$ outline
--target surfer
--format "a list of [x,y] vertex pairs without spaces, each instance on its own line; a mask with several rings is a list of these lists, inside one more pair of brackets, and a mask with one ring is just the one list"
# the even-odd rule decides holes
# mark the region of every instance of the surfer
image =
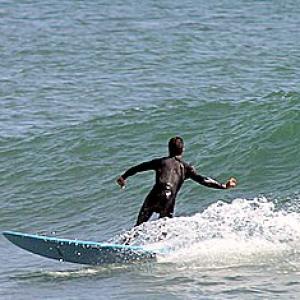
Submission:
[[170,139],[168,144],[169,152],[169,156],[155,159],[137,165],[130,168],[117,179],[117,183],[123,188],[125,187],[127,178],[136,174],[136,173],[150,170],[154,170],[156,173],[156,180],[152,189],[146,198],[140,210],[136,224],[137,226],[144,222],[148,221],[153,213],[158,213],[160,218],[167,217],[173,217],[176,197],[184,181],[188,179],[191,179],[200,184],[211,188],[220,189],[227,189],[235,187],[237,183],[236,179],[232,177],[224,184],[220,183],[212,178],[203,176],[197,173],[194,167],[183,161],[184,143],[181,137],[176,136]]

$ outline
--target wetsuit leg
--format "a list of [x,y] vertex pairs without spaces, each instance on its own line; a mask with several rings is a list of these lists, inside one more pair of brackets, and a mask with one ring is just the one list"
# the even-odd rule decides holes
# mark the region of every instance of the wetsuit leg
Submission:
[[164,199],[165,203],[165,207],[158,213],[160,214],[159,218],[163,218],[165,217],[172,218],[174,214],[174,210],[175,198],[172,196],[168,197],[168,196]]
[[173,218],[174,212],[172,211],[167,211],[163,210],[165,211],[161,212],[159,218],[165,218],[163,217]]
[[146,198],[142,207],[140,210],[138,217],[137,222],[135,226],[137,226],[144,222],[148,221],[154,212],[159,213],[160,217],[160,218],[167,217],[172,218],[173,216],[174,210],[175,198],[170,191],[171,190],[166,189],[158,190],[153,189],[148,195]]
[[149,220],[153,213],[154,212],[150,209],[146,207],[142,206],[142,207],[139,213],[137,221],[135,226],[138,226],[143,223]]
[[154,208],[155,204],[158,200],[154,191],[153,189],[147,196],[140,210],[137,221],[135,226],[137,226],[149,220],[155,210]]

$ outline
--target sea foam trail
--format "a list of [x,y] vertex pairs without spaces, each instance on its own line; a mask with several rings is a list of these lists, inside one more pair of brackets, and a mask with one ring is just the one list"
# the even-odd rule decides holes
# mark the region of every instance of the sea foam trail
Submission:
[[290,255],[300,252],[300,214],[296,212],[286,211],[282,209],[277,209],[274,203],[264,198],[257,198],[252,200],[242,199],[235,199],[231,204],[220,201],[211,205],[204,211],[189,217],[178,217],[171,219],[160,219],[156,221],[146,223],[114,238],[112,242],[119,243],[126,241],[133,245],[143,245],[148,249],[163,249],[165,253],[160,257],[162,261],[172,261],[178,258],[182,261],[200,260],[209,264],[214,263],[219,264],[229,260],[238,262],[246,258],[253,257],[257,261],[266,257],[285,255]]

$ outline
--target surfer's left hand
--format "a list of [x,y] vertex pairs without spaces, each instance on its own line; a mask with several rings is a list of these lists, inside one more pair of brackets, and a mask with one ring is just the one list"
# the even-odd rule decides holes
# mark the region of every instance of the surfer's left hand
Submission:
[[233,177],[232,177],[227,181],[226,185],[226,189],[233,188],[237,185],[237,180]]
[[125,188],[126,182],[126,181],[121,175],[117,180],[117,182],[120,186],[121,188]]

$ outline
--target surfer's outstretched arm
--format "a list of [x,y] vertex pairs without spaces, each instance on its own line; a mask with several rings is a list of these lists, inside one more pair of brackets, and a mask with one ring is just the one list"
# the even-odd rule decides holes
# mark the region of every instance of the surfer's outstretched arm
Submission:
[[188,177],[200,184],[211,188],[218,189],[227,189],[232,188],[236,186],[237,182],[235,178],[230,178],[225,184],[221,183],[216,180],[209,177],[203,176],[197,173],[193,167],[192,166],[188,173],[189,176]]
[[221,183],[209,177],[206,177],[199,174],[196,174],[190,177],[190,178],[196,182],[200,184],[211,188],[220,189],[226,189],[226,185]]
[[159,160],[157,159],[153,159],[155,160],[148,161],[134,166],[130,168],[117,179],[117,183],[122,187],[124,187],[126,184],[126,179],[131,176],[135,175],[136,173],[141,172],[152,170],[156,170]]

